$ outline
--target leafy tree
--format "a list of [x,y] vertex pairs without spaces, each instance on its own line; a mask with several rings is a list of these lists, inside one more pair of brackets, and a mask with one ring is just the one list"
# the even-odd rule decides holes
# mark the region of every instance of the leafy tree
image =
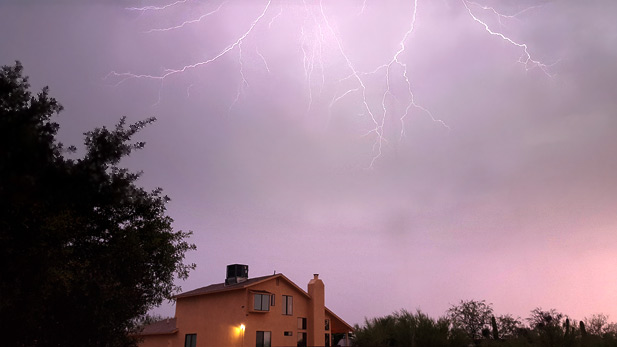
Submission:
[[453,329],[459,329],[463,331],[473,340],[479,340],[483,338],[483,335],[490,334],[491,320],[493,313],[492,305],[488,304],[484,301],[470,300],[466,301],[462,300],[458,305],[452,305],[447,314]]
[[531,328],[535,328],[558,327],[562,324],[562,320],[567,317],[564,314],[552,309],[545,311],[540,308],[536,308],[531,311],[529,318],[526,318]]
[[503,339],[511,339],[517,337],[518,333],[522,327],[522,323],[518,317],[516,318],[509,314],[501,315],[496,318],[498,329],[499,337]]
[[[514,318],[508,314],[489,319],[487,325],[475,324],[476,339],[471,338],[463,323],[452,322],[452,308],[448,310],[451,318],[443,317],[436,320],[419,311],[413,313],[403,310],[384,317],[369,319],[365,319],[364,327],[356,325],[354,342],[357,347],[432,346],[450,346],[465,347],[469,346],[492,347],[523,347],[544,346],[567,347],[617,347],[617,323],[607,323],[607,317],[603,315],[594,315],[586,321],[598,321],[597,326],[601,327],[601,335],[591,333],[587,324],[582,324],[553,309],[545,311],[540,308],[534,309],[528,319],[530,326],[523,326],[519,318]],[[478,317],[477,312],[487,312],[490,306],[481,301],[462,301],[460,306],[454,306],[457,310],[469,313],[465,317]],[[487,327],[489,323],[493,332],[496,326],[498,333],[496,337]],[[476,337],[484,332],[484,338]],[[588,332],[583,334],[585,327]]]
[[360,347],[375,347],[414,346],[423,347],[462,346],[467,345],[469,341],[466,337],[459,334],[450,334],[449,329],[449,322],[444,318],[435,320],[418,310],[415,314],[404,310],[387,316],[370,319],[366,319],[363,327],[356,325],[354,337],[354,345]]
[[118,167],[120,161],[134,150],[144,147],[143,143],[130,143],[132,136],[155,119],[149,119],[127,126],[124,118],[112,129],[98,128],[85,134],[86,155],[75,160],[64,157],[67,151],[55,138],[59,125],[51,119],[63,109],[56,100],[48,95],[47,87],[35,95],[31,94],[27,77],[22,75],[23,67],[18,61],[14,66],[5,66],[0,69],[0,245],[3,249],[0,253],[0,317],[4,330],[3,344],[9,346],[121,346],[134,344],[135,340],[128,334],[134,329],[139,317],[175,293],[174,276],[185,279],[195,264],[183,265],[185,252],[196,248],[186,240],[190,233],[172,230],[172,218],[166,215],[165,206],[169,199],[158,189],[148,192],[135,184],[140,175]]
[[587,332],[592,335],[601,336],[608,331],[608,316],[604,314],[594,314],[590,317],[586,317],[584,320]]
[[540,308],[536,308],[530,312],[530,316],[527,320],[530,326],[535,332],[537,344],[544,346],[563,346],[572,345],[575,335],[569,332],[566,336],[566,326],[572,323],[567,316],[553,309],[545,311]]

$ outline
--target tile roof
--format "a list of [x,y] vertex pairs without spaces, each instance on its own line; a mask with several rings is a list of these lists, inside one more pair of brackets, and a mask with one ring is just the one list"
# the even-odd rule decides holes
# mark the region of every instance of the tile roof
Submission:
[[141,336],[148,335],[155,335],[172,334],[178,331],[176,327],[176,318],[170,318],[166,319],[152,323],[144,327],[142,331],[136,334]]
[[175,298],[179,298],[202,295],[207,294],[218,292],[240,289],[245,288],[252,285],[265,280],[276,277],[285,277],[281,274],[272,275],[250,278],[243,282],[232,284],[219,283],[210,285],[176,295]]

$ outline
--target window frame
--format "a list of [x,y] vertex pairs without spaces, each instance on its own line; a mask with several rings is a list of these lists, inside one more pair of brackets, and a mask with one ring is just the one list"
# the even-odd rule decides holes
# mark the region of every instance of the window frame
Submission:
[[290,316],[293,315],[293,296],[289,295],[282,295],[282,305],[281,303],[282,309],[282,314]]
[[297,341],[297,347],[307,347],[307,335],[309,335],[305,332],[298,332],[297,335],[298,336]]
[[184,347],[196,347],[196,342],[197,334],[195,333],[191,334],[185,334],[185,340]]
[[[271,331],[256,331],[256,347],[271,347],[272,343],[271,337],[272,337]],[[267,342],[266,340],[266,336],[268,336]],[[260,340],[260,336],[261,334],[261,338]]]
[[[270,306],[271,294],[263,293],[254,293],[253,296],[253,311],[262,312],[269,312],[270,310]],[[259,305],[258,302],[258,296],[259,298]],[[264,303],[266,307],[264,308]]]

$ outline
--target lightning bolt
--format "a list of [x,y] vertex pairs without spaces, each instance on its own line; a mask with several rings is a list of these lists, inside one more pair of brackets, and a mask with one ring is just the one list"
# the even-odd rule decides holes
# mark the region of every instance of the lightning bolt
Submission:
[[[335,85],[332,95],[327,96],[327,127],[333,116],[333,106],[351,95],[358,95],[363,115],[369,125],[360,135],[374,138],[371,161],[367,167],[372,168],[390,143],[385,128],[400,128],[397,141],[402,142],[406,135],[406,121],[415,109],[446,130],[451,130],[445,121],[437,117],[427,108],[416,101],[411,73],[408,69],[408,61],[414,52],[410,50],[409,42],[414,35],[419,11],[419,0],[410,3],[407,29],[401,34],[396,47],[386,61],[367,72],[359,70],[356,66],[357,58],[347,51],[344,39],[338,31],[334,16],[329,14],[322,0],[296,0],[295,4],[284,0],[267,0],[261,10],[240,34],[216,54],[207,59],[164,71],[159,75],[112,71],[104,78],[116,81],[116,86],[131,80],[144,79],[159,82],[159,103],[164,82],[175,75],[188,73],[195,69],[212,65],[237,48],[238,71],[240,78],[235,96],[229,107],[229,113],[240,100],[245,91],[250,85],[245,70],[245,42],[259,25],[270,30],[282,30],[275,22],[288,13],[292,16],[298,13],[291,7],[300,8],[303,13],[301,20],[294,22],[298,24],[299,50],[302,56],[302,63],[307,89],[307,101],[306,114],[321,111],[314,106],[318,99],[322,99],[324,91]],[[527,44],[516,40],[502,32],[505,23],[539,6],[528,7],[513,14],[503,14],[494,7],[486,6],[472,0],[460,0],[464,13],[468,14],[471,20],[480,25],[490,36],[494,36],[521,50],[521,55],[518,60],[527,71],[537,68],[550,77],[549,66],[533,56]],[[217,15],[230,0],[223,0],[217,7],[198,16],[168,27],[150,29],[144,32],[149,34],[182,29],[190,25],[204,22],[211,16]],[[326,70],[325,53],[332,59],[340,59],[346,76],[337,79]],[[162,6],[131,7],[126,10],[143,12],[153,11],[164,12],[173,7],[185,5],[192,0],[179,0]],[[369,86],[374,89],[374,76],[385,81],[378,98],[369,96]],[[267,58],[259,51],[259,45],[255,45],[254,51],[269,74],[278,67],[269,64]],[[495,16],[499,24],[499,31],[480,18],[478,12],[487,12]],[[359,19],[367,10],[367,0],[363,0],[356,15]],[[404,92],[394,90],[394,82],[404,86]],[[394,107],[395,103],[402,104],[402,110],[396,111]],[[187,98],[190,94],[191,84],[187,89]]]
[[466,0],[460,0],[473,20],[481,25],[490,35],[498,37],[510,44],[519,48],[523,51],[521,56],[518,61],[520,63],[524,65],[526,72],[534,68],[538,68],[548,76],[553,77],[547,70],[548,66],[540,61],[533,58],[530,52],[527,44],[518,42],[498,31],[493,31],[488,24],[477,17],[471,9],[471,6],[479,7],[484,10],[491,10],[499,18],[512,18],[531,9],[530,7],[512,16],[506,16],[501,14],[491,7],[482,6],[474,2]]
[[[373,146],[373,150],[376,154],[371,161],[369,168],[372,168],[375,160],[381,156],[382,152],[382,146],[385,141],[383,134],[383,118],[381,122],[377,119],[370,106],[366,96],[367,89],[366,85],[361,76],[362,74],[357,70],[349,57],[343,48],[341,41],[326,16],[323,7],[322,0],[319,3],[322,16],[325,24],[334,38],[339,52],[344,59],[348,68],[351,72],[351,76],[358,82],[359,86],[358,90],[361,94],[363,106],[369,115],[375,127],[364,135],[364,136],[374,133],[377,137],[376,141]],[[350,94],[349,90],[343,94]]]
[[134,7],[126,8],[127,10],[134,11],[139,11],[143,12],[148,11],[159,11],[163,10],[182,4],[186,3],[190,0],[179,0],[172,3],[164,5],[165,6],[152,6],[138,7]]
[[193,69],[210,64],[218,60],[235,48],[239,46],[246,37],[249,36],[255,27],[265,15],[270,5],[272,0],[269,0],[261,14],[254,20],[246,31],[235,41],[226,47],[212,58],[192,64],[186,65],[178,69],[168,69],[163,75],[135,74],[129,72],[121,73],[113,71],[106,77],[119,77],[121,83],[131,79],[148,79],[164,81],[167,78],[174,75],[186,72]]
[[256,49],[256,54],[260,57],[263,62],[265,67],[269,74],[271,71],[268,65],[267,61],[264,56],[260,53],[258,46]]
[[[152,29],[145,31],[145,33],[162,32],[180,29],[188,25],[199,23],[206,18],[210,16],[219,12],[221,8],[225,5],[227,1],[224,1],[215,9],[202,15],[195,19],[185,21],[178,25],[170,27],[162,28],[158,28]],[[174,4],[187,2],[186,1],[179,1]],[[161,7],[155,9],[165,9],[165,6]]]
[[494,7],[483,5],[473,1],[466,1],[468,5],[472,5],[479,8],[483,10],[492,12],[496,17],[499,23],[500,27],[505,26],[501,19],[515,19],[522,14],[532,10],[538,8],[542,7],[542,5],[531,6],[523,9],[518,12],[514,14],[510,15],[503,14],[494,8]]

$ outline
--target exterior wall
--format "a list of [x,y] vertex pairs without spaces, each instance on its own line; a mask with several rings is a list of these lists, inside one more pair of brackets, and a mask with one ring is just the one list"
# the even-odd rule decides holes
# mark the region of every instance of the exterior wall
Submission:
[[[160,338],[156,336],[146,336],[140,346],[149,347],[183,347],[186,334],[196,334],[196,345],[200,347],[255,347],[257,331],[271,332],[271,347],[288,347],[297,345],[299,333],[306,333],[308,346],[325,346],[325,333],[331,334],[333,321],[331,316],[327,316],[324,304],[324,283],[316,277],[309,283],[309,293],[315,297],[313,298],[280,275],[243,288],[188,297],[178,297],[176,304],[176,323],[177,333]],[[275,294],[275,303],[267,312],[254,311],[254,294]],[[293,296],[293,311],[291,315],[283,315],[283,295]],[[307,330],[302,330],[298,328],[298,318],[306,318]],[[325,332],[325,318],[330,318],[330,330]],[[291,332],[291,336],[285,336],[283,332]]]
[[176,326],[179,330],[174,346],[184,346],[185,334],[197,334],[197,346],[242,346],[242,333],[240,327],[245,318],[246,292],[242,289],[230,291],[191,297],[179,298],[176,303]]
[[[283,346],[296,346],[298,339],[298,332],[308,332],[308,330],[298,330],[298,318],[308,318],[309,302],[310,301],[306,294],[300,291],[294,286],[290,284],[285,280],[275,278],[251,287],[247,292],[247,307],[253,307],[253,295],[255,291],[264,291],[275,295],[275,305],[270,307],[269,312],[248,312],[246,319],[245,343],[244,347],[251,347],[256,345],[256,331],[270,331],[272,347]],[[292,315],[283,315],[283,295],[288,295],[293,297],[293,310]],[[284,336],[285,331],[291,331],[293,336]]]
[[154,335],[142,336],[142,340],[139,344],[140,346],[157,347],[174,347],[174,342],[177,338],[177,333],[174,334],[164,335]]

